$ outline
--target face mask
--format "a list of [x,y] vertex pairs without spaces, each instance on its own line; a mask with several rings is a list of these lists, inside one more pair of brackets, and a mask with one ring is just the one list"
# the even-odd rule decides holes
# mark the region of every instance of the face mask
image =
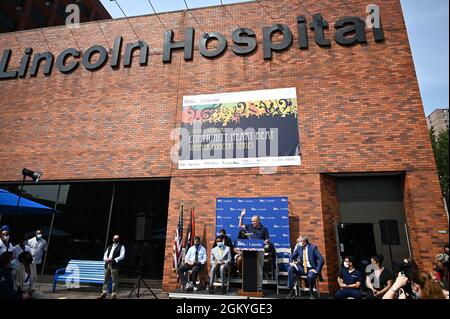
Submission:
[[4,242],[5,241],[9,241],[10,236],[8,235],[4,236],[3,237]]
[[344,262],[343,264],[345,268],[349,268],[349,263],[348,262]]
[[218,242],[217,245],[220,249],[221,248],[224,246],[224,243],[222,242]]
[[197,247],[200,246],[200,243],[196,242],[193,244]]
[[42,238],[42,234],[40,234],[36,235],[37,240],[38,239],[41,239]]
[[17,267],[16,261],[14,258],[7,267],[7,268],[16,269]]

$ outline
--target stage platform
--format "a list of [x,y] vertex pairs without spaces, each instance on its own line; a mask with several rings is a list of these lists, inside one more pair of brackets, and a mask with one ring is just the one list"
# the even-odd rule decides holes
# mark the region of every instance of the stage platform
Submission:
[[[263,297],[253,297],[243,296],[239,295],[239,288],[235,287],[230,287],[229,292],[225,294],[221,293],[220,289],[216,289],[214,294],[209,294],[207,290],[203,289],[200,289],[194,292],[186,292],[180,289],[178,289],[168,293],[168,297],[171,299],[221,299],[225,300],[234,299],[286,299],[287,295],[287,290],[283,291],[283,293],[277,294],[276,289],[263,289],[264,295]],[[305,293],[301,296],[297,296],[292,299],[309,299],[309,293]],[[321,299],[327,299],[330,297],[327,295],[321,294]]]
[[179,289],[168,293],[169,299],[283,299],[287,296],[285,294],[281,295],[276,295],[276,291],[270,290],[264,290],[264,297],[252,297],[242,296],[238,294],[239,288],[230,288],[229,293],[223,294],[221,293],[220,289],[216,290],[214,294],[209,294],[207,290],[203,289],[200,289],[194,292],[186,292]]

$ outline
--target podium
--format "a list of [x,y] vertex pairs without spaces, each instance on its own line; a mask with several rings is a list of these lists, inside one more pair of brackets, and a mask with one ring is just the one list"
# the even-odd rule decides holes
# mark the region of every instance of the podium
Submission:
[[260,275],[259,273],[258,260],[258,253],[264,250],[264,240],[240,239],[235,242],[235,247],[239,249],[243,252],[242,279],[242,288],[239,292],[239,295],[245,296],[256,297],[262,297],[263,295],[262,291],[258,291],[258,279]]

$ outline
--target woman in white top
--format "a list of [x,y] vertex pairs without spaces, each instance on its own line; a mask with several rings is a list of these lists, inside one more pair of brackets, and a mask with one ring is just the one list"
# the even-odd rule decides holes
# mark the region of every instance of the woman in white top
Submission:
[[17,289],[22,295],[23,299],[44,299],[45,295],[40,291],[36,290],[37,274],[36,270],[36,266],[33,262],[33,258],[30,252],[25,251],[20,254],[18,258],[19,262],[15,272],[15,284]]

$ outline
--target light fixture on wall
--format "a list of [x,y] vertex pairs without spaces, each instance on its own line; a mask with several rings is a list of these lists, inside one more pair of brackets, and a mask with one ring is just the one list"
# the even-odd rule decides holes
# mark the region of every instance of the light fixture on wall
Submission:
[[23,179],[24,181],[27,176],[31,178],[32,178],[35,183],[39,181],[40,177],[44,174],[41,172],[35,172],[31,170],[25,168],[24,167],[22,171]]
[[23,168],[22,172],[23,178],[21,186],[16,207],[16,211],[18,210],[21,197],[22,197],[24,183],[27,176],[31,178],[36,183],[38,182],[43,174],[42,172],[37,172],[30,170],[26,168]]

